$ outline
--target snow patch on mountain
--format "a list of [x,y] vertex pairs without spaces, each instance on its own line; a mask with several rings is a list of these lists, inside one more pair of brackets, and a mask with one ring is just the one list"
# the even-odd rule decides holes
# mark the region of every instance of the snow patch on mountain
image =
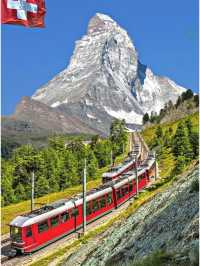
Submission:
[[131,124],[135,124],[142,125],[142,120],[143,116],[141,115],[139,115],[133,111],[130,112],[126,112],[123,110],[116,111],[112,110],[108,107],[104,107],[106,112],[113,117],[114,117],[118,119],[123,120],[123,119],[127,122],[125,123]]
[[[61,109],[70,114],[75,114],[84,122],[97,129],[102,130],[108,134],[112,118],[125,119],[127,123],[141,124],[144,113],[159,112],[170,99],[173,103],[185,89],[166,77],[162,77],[155,75],[149,67],[140,63],[136,49],[127,32],[116,23],[113,19],[106,15],[98,13],[89,21],[87,34],[76,42],[75,48],[68,67],[61,72],[45,85],[36,91],[32,98],[55,108]],[[86,114],[92,115],[97,119],[92,119]]]
[[96,119],[96,117],[90,114],[87,114],[87,117],[91,119]]
[[54,108],[60,105],[61,104],[60,101],[58,101],[54,103],[50,106]]

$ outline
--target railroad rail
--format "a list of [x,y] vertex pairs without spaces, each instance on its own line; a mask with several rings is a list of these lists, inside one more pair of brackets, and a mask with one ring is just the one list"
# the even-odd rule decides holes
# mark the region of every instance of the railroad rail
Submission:
[[[1,252],[2,256],[2,261],[1,259],[2,264],[7,266],[14,265],[22,265],[22,262],[30,260],[30,256],[26,255],[23,255],[12,258],[10,252],[9,254],[9,250],[11,246],[11,242],[9,238],[7,238],[2,240],[2,248]],[[139,153],[138,153],[142,160],[141,160],[144,165],[146,160],[145,157],[148,156],[148,153],[143,140],[142,142],[142,138],[138,132],[134,132],[132,135],[132,147],[135,145],[139,147]],[[122,203],[124,204],[120,206],[116,209],[113,209],[110,213],[105,215],[94,222],[88,225],[89,229],[94,227],[94,225],[98,226],[100,224],[104,221],[111,217],[117,212],[126,208],[128,203],[132,202],[137,195],[135,195],[131,199],[129,195],[129,199],[126,201]],[[75,240],[77,237],[77,231],[76,231],[71,234],[51,244],[44,248],[40,251],[35,254],[31,255],[31,259],[38,256],[42,256],[40,255],[53,247],[53,251],[61,242],[62,246],[66,241],[66,240],[74,238]],[[139,191],[143,193],[143,190]]]

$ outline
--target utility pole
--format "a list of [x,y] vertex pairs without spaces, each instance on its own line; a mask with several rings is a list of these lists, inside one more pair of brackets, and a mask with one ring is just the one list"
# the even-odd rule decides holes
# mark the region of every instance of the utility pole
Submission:
[[111,169],[113,165],[113,151],[111,149]]
[[86,230],[86,173],[87,175],[86,170],[86,159],[85,159],[83,175],[83,211],[82,209],[83,215],[83,235],[85,234]]
[[129,143],[129,153],[130,151],[131,153],[132,149],[133,135],[134,133],[132,131]]
[[138,177],[137,164],[137,158],[135,155],[135,167],[136,181],[136,194],[137,196],[139,192],[138,183]]
[[34,190],[35,176],[34,171],[32,171],[31,186],[31,213],[34,209]]
[[157,173],[158,175],[157,170],[157,159],[156,152],[154,152],[155,164],[155,181],[157,178]]

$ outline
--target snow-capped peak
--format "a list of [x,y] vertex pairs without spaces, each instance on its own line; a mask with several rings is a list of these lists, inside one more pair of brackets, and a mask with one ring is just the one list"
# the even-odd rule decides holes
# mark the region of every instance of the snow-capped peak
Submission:
[[114,22],[115,23],[113,19],[109,16],[101,13],[96,13],[96,16],[102,20],[107,21]]
[[151,113],[152,111],[157,112],[171,99],[174,103],[184,89],[168,78],[155,75],[149,67],[140,63],[137,52],[134,45],[127,32],[116,23],[113,19],[106,15],[98,13],[90,19],[87,34],[77,41],[69,66],[60,73],[44,86],[35,92],[32,98],[45,103],[55,108],[59,108],[70,114],[74,114],[91,126],[99,130],[108,133],[111,121],[113,117],[124,119],[129,123],[134,123],[141,124],[142,118],[145,112]]

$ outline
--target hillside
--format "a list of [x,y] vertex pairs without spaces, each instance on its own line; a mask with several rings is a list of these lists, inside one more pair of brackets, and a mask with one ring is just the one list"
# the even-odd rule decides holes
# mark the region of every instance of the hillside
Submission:
[[198,166],[193,165],[185,173],[171,179],[159,180],[157,182],[156,189],[150,190],[144,193],[132,203],[121,213],[116,215],[100,226],[88,232],[85,237],[79,240],[72,241],[59,249],[47,254],[30,264],[32,266],[45,266],[50,265],[69,266],[73,265],[96,266],[109,266],[113,265],[120,266],[173,266],[188,266],[197,265],[198,257],[198,184]]
[[79,118],[74,115],[68,115],[46,105],[40,102],[32,100],[28,97],[23,97],[21,101],[17,106],[14,114],[10,116],[6,116],[2,117],[2,157],[7,159],[10,155],[13,149],[21,145],[30,143],[37,147],[42,147],[47,145],[48,139],[51,136],[58,135],[73,136],[82,135],[87,135],[91,137],[93,135],[100,134],[100,132],[83,123]]
[[[157,180],[153,187],[141,194],[139,198],[134,200],[122,213],[116,215],[105,223],[91,231],[81,239],[70,243],[64,247],[40,259],[31,265],[35,266],[42,265],[57,265],[68,266],[72,265],[103,266],[110,266],[112,265],[121,266],[188,266],[197,265],[198,257],[198,193],[199,189],[198,178],[198,162],[194,159],[184,164],[180,174],[176,174],[177,159],[173,154],[171,146],[162,142],[158,142],[155,147],[155,141],[157,132],[160,125],[154,125],[153,127],[145,129],[142,133],[144,138],[150,147],[154,146],[159,153],[158,159],[160,179]],[[191,120],[192,126],[191,131],[198,133],[198,113],[194,113],[183,118],[172,122],[162,124],[162,130],[164,134],[163,141],[166,137],[165,132],[172,128],[170,139],[174,139],[180,124],[184,125],[187,121]],[[159,150],[161,144],[162,150]]]
[[[178,123],[183,122],[184,122],[188,119],[190,119],[193,125],[195,131],[198,132],[199,126],[199,114],[200,113],[196,112],[189,115],[187,115],[180,119],[174,121],[163,123],[162,126],[163,131],[164,131],[170,127],[172,128],[174,134],[177,128]],[[151,145],[151,143],[155,135],[156,130],[158,127],[158,125],[151,125],[151,127],[145,128],[143,132],[142,133],[143,136],[148,145]]]
[[148,128],[153,126],[151,125],[169,123],[173,121],[176,121],[188,115],[190,115],[199,111],[199,95],[194,93],[189,89],[181,94],[178,98],[175,104],[171,101],[165,104],[164,108],[163,108],[157,113],[152,112],[150,116],[147,112],[143,117],[143,124],[145,128]]
[[179,119],[184,118],[184,116],[198,112],[199,107],[196,102],[195,102],[193,98],[191,99],[189,99],[183,102],[179,105],[177,107],[175,106],[171,107],[173,108],[168,108],[165,115],[161,120],[161,124],[168,122],[166,123],[168,123],[171,121],[175,121]]
[[153,265],[178,265],[192,265],[191,261],[195,258],[191,253],[193,250],[193,245],[198,245],[198,192],[193,189],[193,183],[198,177],[198,167],[195,167],[189,174],[180,176],[177,181],[172,182],[170,186],[164,191],[159,193],[151,200],[139,208],[135,213],[131,215],[125,220],[117,222],[106,231],[99,237],[92,241],[86,244],[71,254],[68,258],[63,261],[62,266],[75,265],[93,266],[102,265],[110,266],[117,265],[123,266],[128,264],[133,265],[145,257],[154,254],[156,262],[156,253],[162,263]]

